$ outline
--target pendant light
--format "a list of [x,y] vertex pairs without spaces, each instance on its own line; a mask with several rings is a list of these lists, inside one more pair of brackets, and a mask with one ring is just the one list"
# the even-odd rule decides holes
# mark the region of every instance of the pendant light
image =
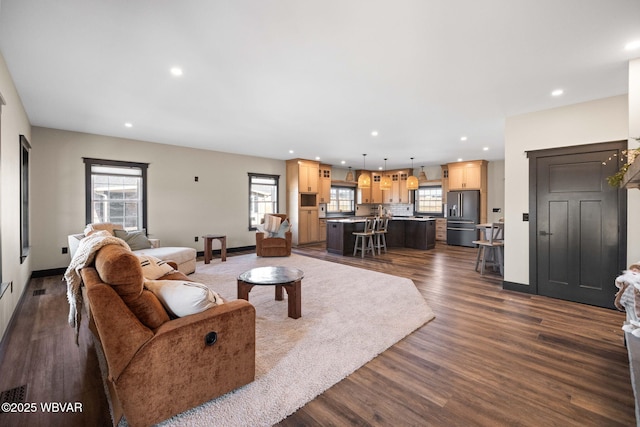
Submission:
[[351,171],[352,167],[350,166],[349,165],[349,170],[346,176],[345,181],[349,182],[353,182],[354,180],[354,178],[352,170]]
[[411,157],[411,162],[412,160],[411,167],[411,173],[408,177],[407,182],[407,189],[410,190],[417,190],[419,186],[418,178],[416,178],[413,174],[413,167],[414,169],[413,162],[414,157]]
[[428,180],[426,175],[424,171],[424,166],[421,166],[422,169],[418,177],[418,181],[421,182],[425,182]]
[[363,154],[363,170],[360,174],[358,178],[358,188],[365,189],[367,189],[371,187],[371,177],[367,171],[366,172],[366,167],[365,162],[366,154]]
[[390,190],[392,186],[392,182],[390,177],[386,173],[386,164],[387,158],[384,159],[385,163],[383,174],[380,181],[380,189],[383,190]]

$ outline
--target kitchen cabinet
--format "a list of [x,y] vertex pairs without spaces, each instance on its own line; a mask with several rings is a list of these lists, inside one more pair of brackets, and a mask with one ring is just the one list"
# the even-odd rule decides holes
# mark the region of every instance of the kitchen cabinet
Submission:
[[409,248],[418,249],[431,249],[435,248],[435,221],[405,221],[405,239],[404,246]]
[[409,170],[400,170],[398,171],[390,172],[389,175],[391,178],[392,186],[390,190],[383,190],[384,200],[385,203],[410,203],[409,191],[407,188],[407,181],[409,174]]
[[467,162],[450,163],[448,166],[448,190],[458,190],[481,189],[484,180],[486,185],[486,176],[487,170],[486,161],[473,161]]
[[301,210],[298,221],[299,221],[297,244],[304,244],[318,242],[319,240],[319,226],[318,209],[309,209],[307,210]]
[[480,190],[480,223],[487,223],[487,198],[488,180],[487,176],[488,164],[487,160],[476,160],[464,162],[450,163],[447,166],[447,181],[448,191],[465,190]]
[[447,238],[447,229],[446,218],[437,218],[435,221],[436,225],[435,238],[436,241],[446,242]]
[[380,187],[380,183],[382,175],[381,173],[373,172],[370,174],[372,175],[371,198],[371,203],[377,203],[379,204],[384,202],[383,193]]
[[[386,237],[387,247],[409,247],[417,249],[431,249],[435,247],[435,220],[407,219],[391,219],[388,224],[388,231]],[[353,256],[355,238],[352,233],[355,231],[363,231],[365,220],[364,218],[352,220],[327,220],[327,240],[326,247],[328,252],[343,255]]]
[[322,242],[326,241],[327,237],[327,224],[326,219],[319,219],[319,226],[318,233],[319,233],[318,237],[318,241]]
[[[318,193],[320,177],[320,167],[319,162],[302,159],[291,159],[286,162],[287,169],[286,186],[286,212],[291,220],[292,242],[293,246],[319,241],[318,201],[320,196]],[[328,190],[330,191],[330,177]]]
[[318,171],[318,203],[329,203],[331,196],[331,166],[329,165],[320,164]]
[[305,161],[298,161],[298,187],[300,193],[318,193],[319,169],[319,165],[317,162]]
[[444,164],[446,165],[441,165],[442,185],[442,202],[443,204],[447,204],[447,194],[449,190],[448,175],[448,165]]

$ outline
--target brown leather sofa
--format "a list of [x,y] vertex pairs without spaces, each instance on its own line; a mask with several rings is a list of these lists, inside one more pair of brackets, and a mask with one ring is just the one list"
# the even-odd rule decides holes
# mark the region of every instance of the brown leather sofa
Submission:
[[[118,423],[123,413],[131,426],[146,426],[155,424],[253,381],[255,377],[255,308],[245,300],[228,301],[197,314],[171,319],[155,295],[143,287],[143,276],[140,261],[133,253],[118,245],[106,245],[97,252],[93,266],[80,270],[85,288],[83,292],[90,309],[89,327],[98,339],[96,345],[101,347],[108,369],[107,383],[111,400],[111,407],[114,425]],[[161,280],[189,280],[183,273],[177,272],[164,275]]]
[[[285,232],[285,238],[273,237],[266,237],[267,234],[260,231],[256,232],[256,252],[257,256],[268,257],[282,257],[291,255],[292,237],[291,230]],[[288,220],[287,214],[269,214],[271,215],[280,217],[282,221]],[[263,218],[262,222],[264,222]]]

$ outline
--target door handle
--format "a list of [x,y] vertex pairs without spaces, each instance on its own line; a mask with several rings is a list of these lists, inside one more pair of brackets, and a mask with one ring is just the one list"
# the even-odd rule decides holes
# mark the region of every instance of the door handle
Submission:
[[540,231],[539,234],[541,236],[549,236],[553,234],[554,233],[548,233],[545,231]]

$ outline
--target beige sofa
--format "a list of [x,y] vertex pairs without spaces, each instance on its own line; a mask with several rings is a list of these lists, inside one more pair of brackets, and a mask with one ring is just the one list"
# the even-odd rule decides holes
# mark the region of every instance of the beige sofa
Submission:
[[[130,245],[133,253],[139,255],[150,255],[164,261],[174,261],[177,265],[177,269],[184,274],[190,274],[195,272],[197,252],[196,249],[188,247],[161,247],[159,239],[147,239],[151,247],[145,247],[137,250],[132,242]],[[68,242],[70,255],[72,260],[81,240],[93,231],[102,230],[106,230],[117,237],[121,237],[122,234],[126,234],[121,225],[109,223],[96,223],[87,225],[83,233],[73,234],[68,236]]]

